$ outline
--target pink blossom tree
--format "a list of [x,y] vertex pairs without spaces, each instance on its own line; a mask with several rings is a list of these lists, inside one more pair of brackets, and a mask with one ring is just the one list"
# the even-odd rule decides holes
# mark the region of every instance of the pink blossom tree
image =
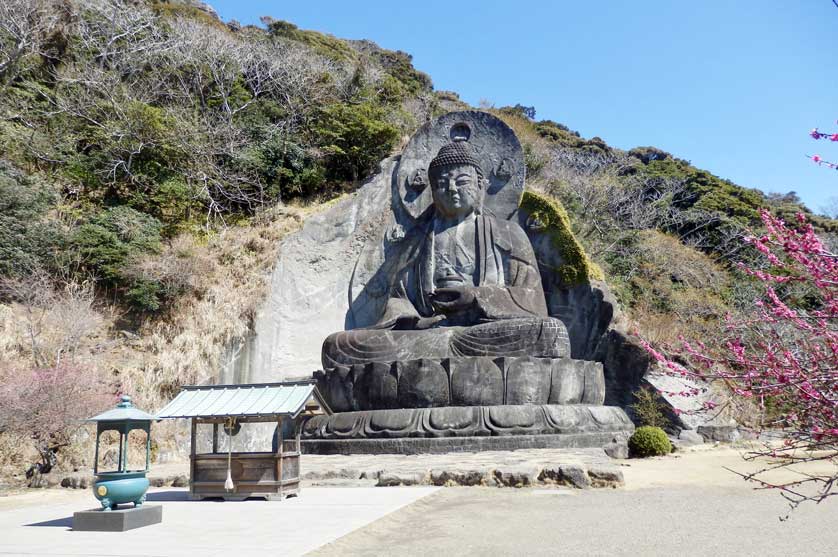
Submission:
[[[643,343],[647,350],[671,374],[709,381],[721,381],[732,391],[732,401],[749,400],[764,408],[762,427],[781,430],[781,441],[768,442],[746,454],[745,458],[766,463],[759,471],[742,476],[764,487],[780,489],[793,508],[805,501],[820,501],[836,493],[838,476],[838,311],[838,255],[829,251],[802,214],[798,214],[796,226],[790,226],[764,209],[761,213],[766,232],[746,239],[763,256],[766,266],[760,270],[742,266],[742,270],[762,284],[763,296],[755,301],[750,311],[726,317],[723,341],[712,346],[683,339],[681,346],[674,350]],[[793,470],[796,464],[818,462],[827,466],[817,468],[825,472],[795,476],[790,481],[775,481],[772,472],[779,469]],[[705,411],[716,411],[715,403],[707,402]]]
[[70,443],[73,433],[83,425],[81,420],[90,416],[92,412],[103,410],[116,400],[113,386],[103,382],[97,372],[85,366],[67,363],[63,363],[50,367],[0,366],[0,434],[12,435],[23,440],[31,440],[40,457],[40,461],[33,464],[27,471],[27,478],[36,473],[48,473],[56,461],[56,453]]

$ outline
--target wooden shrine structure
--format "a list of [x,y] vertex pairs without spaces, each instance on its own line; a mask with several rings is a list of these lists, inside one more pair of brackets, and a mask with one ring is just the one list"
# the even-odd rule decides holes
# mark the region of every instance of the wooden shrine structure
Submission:
[[[308,416],[332,413],[312,381],[297,381],[292,382],[199,386],[185,386],[173,400],[156,414],[155,419],[191,419],[190,478],[190,499],[221,498],[228,500],[242,500],[252,497],[260,497],[270,500],[279,500],[300,494],[300,430]],[[276,423],[271,452],[232,452],[233,439],[240,431],[242,425],[250,423]],[[198,425],[212,424],[212,447],[209,453],[198,453]],[[222,432],[227,436],[227,451],[219,450],[219,437]]]

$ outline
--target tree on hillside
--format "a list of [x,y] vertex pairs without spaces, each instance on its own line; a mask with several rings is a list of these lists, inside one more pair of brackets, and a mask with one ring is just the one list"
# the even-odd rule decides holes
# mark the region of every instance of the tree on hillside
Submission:
[[[806,501],[819,502],[837,493],[838,471],[838,254],[829,251],[802,214],[798,215],[796,226],[789,225],[765,210],[761,214],[766,233],[746,239],[763,256],[767,264],[765,269],[742,268],[744,272],[758,280],[763,288],[763,297],[754,301],[752,312],[744,317],[727,317],[724,341],[712,346],[685,340],[677,353],[668,355],[646,343],[646,349],[672,374],[725,383],[733,392],[733,400],[755,401],[764,411],[764,427],[781,429],[784,437],[781,443],[769,443],[746,454],[748,460],[766,459],[767,464],[757,472],[743,476],[763,487],[780,489],[793,508]],[[821,462],[829,464],[829,472],[802,474],[790,481],[773,481],[771,472],[779,469],[794,470],[795,464]],[[707,403],[706,411],[716,410],[713,403]]]

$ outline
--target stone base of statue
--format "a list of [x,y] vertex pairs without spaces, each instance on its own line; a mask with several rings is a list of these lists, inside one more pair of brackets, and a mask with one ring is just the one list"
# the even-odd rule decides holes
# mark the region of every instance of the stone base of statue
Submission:
[[604,405],[605,385],[601,363],[589,361],[525,357],[506,358],[460,357],[440,360],[421,359],[398,362],[377,362],[332,368],[315,374],[321,390],[337,413],[330,416],[316,416],[305,424],[302,435],[304,451],[318,454],[395,453],[409,454],[458,451],[509,450],[528,448],[599,447],[630,435],[635,427],[621,408]]
[[529,448],[602,447],[617,438],[626,438],[635,428],[622,409],[615,407],[583,405],[500,405],[494,406],[451,407],[344,412],[330,416],[316,416],[306,423],[303,433],[304,452],[319,454],[393,453],[410,454],[461,451],[509,450]]
[[300,441],[304,454],[337,455],[370,454],[398,454],[403,455],[442,454],[456,452],[508,451],[532,449],[556,449],[605,448],[616,443],[625,445],[629,433],[615,435],[603,433],[579,433],[573,434],[514,435],[491,437],[404,438],[362,439],[340,439],[330,440],[312,439]]
[[436,359],[419,359],[390,362],[375,362],[336,367],[313,373],[320,391],[327,399],[333,412],[406,408],[425,408],[451,406],[479,406],[545,404],[577,404],[602,405],[605,397],[605,383],[602,365],[598,362],[560,358],[514,357],[489,358],[477,356]]

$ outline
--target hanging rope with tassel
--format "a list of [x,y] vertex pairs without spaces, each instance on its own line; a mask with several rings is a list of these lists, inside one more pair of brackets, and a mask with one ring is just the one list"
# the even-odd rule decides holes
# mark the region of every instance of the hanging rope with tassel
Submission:
[[228,417],[225,426],[225,430],[228,434],[228,452],[227,471],[227,475],[224,487],[226,491],[232,491],[236,488],[231,476],[231,453],[233,436],[232,433],[234,430],[235,422],[235,418],[231,417]]

